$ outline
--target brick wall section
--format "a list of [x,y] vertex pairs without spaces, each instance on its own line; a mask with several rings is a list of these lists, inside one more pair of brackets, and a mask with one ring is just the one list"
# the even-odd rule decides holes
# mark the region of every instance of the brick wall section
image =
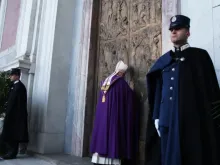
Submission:
[[21,0],[7,0],[7,6],[5,18],[5,21],[3,33],[1,47],[0,52],[1,52],[9,48],[14,45],[15,45],[16,41],[17,30],[18,24],[19,19],[20,9]]

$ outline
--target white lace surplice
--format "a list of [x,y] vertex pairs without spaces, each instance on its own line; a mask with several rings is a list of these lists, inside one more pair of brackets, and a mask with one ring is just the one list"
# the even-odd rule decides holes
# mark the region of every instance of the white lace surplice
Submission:
[[121,165],[121,160],[117,159],[114,159],[102,157],[97,154],[99,153],[94,153],[92,157],[92,163],[100,164],[107,165]]

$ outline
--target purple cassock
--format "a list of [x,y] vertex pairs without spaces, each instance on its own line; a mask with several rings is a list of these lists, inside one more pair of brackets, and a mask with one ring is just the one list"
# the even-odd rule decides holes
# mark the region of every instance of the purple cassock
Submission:
[[94,126],[92,136],[91,145],[90,147],[91,153],[97,153],[101,156],[108,158],[117,159],[134,159],[136,153],[137,141],[137,120],[136,122],[138,111],[135,107],[134,93],[127,83],[124,78],[116,75],[112,79],[109,87],[105,95],[103,89],[101,89],[96,111]]

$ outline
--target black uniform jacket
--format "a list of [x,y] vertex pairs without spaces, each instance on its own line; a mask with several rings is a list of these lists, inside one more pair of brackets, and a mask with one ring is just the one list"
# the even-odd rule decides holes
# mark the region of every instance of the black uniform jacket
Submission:
[[2,134],[2,141],[7,141],[28,142],[28,135],[27,110],[27,94],[26,89],[24,85],[21,81],[18,82],[12,85],[10,90],[7,104],[6,109],[6,116],[4,122]]

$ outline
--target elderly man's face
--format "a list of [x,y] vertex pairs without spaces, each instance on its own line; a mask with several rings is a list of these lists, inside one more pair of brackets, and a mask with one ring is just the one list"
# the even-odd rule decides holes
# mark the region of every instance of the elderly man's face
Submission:
[[123,71],[119,71],[117,75],[121,77],[124,77],[125,76],[125,72]]
[[169,30],[171,31],[171,35],[170,33],[172,43],[177,44],[185,44],[183,43],[187,42],[187,40],[190,35],[189,29],[185,28],[177,28]]

